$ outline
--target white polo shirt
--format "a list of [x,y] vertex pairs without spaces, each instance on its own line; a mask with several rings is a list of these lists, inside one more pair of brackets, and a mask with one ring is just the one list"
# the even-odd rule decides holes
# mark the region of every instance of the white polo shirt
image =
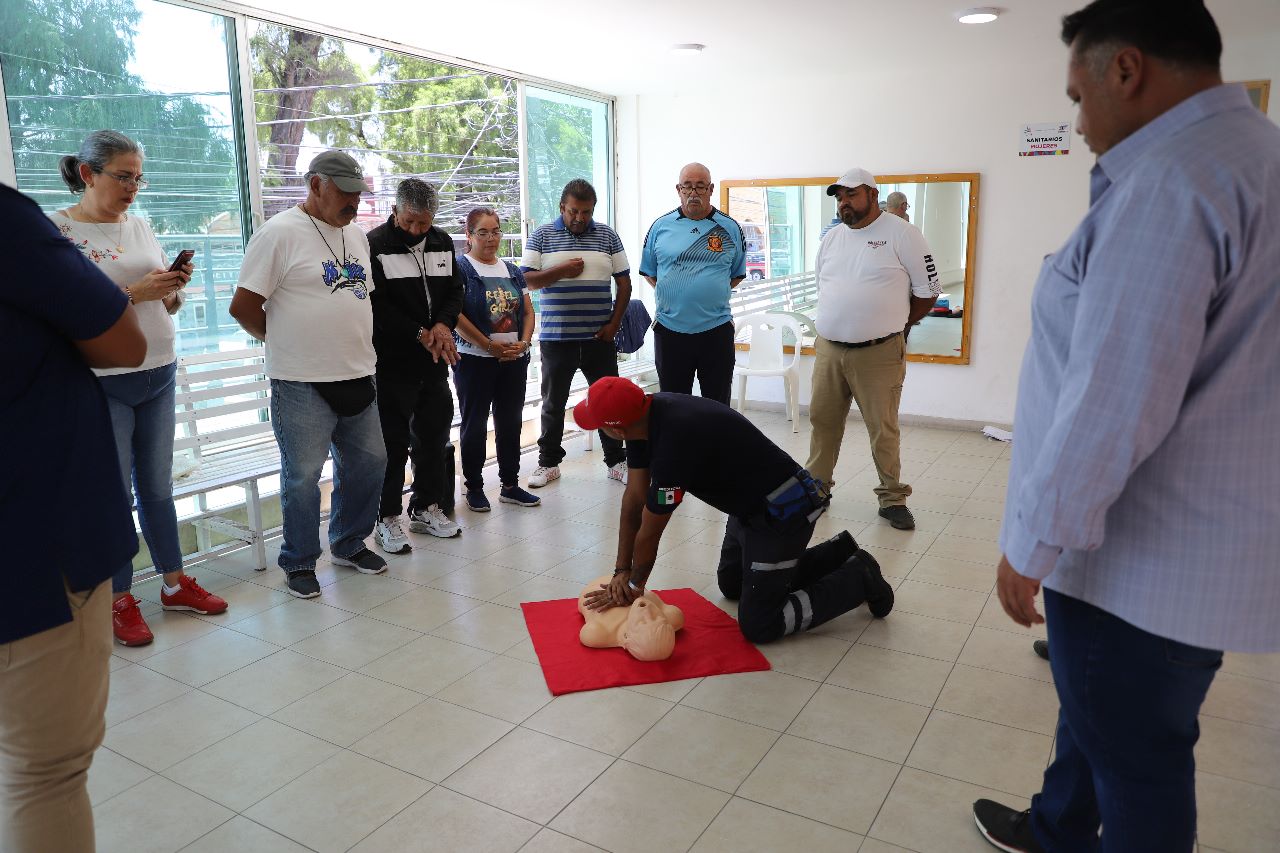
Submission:
[[819,335],[831,341],[855,343],[877,339],[903,330],[909,317],[910,297],[931,298],[942,293],[936,266],[924,237],[917,227],[896,216],[883,213],[873,222],[860,230],[841,224],[832,228],[822,239],[815,264],[818,287],[818,303],[815,327]]

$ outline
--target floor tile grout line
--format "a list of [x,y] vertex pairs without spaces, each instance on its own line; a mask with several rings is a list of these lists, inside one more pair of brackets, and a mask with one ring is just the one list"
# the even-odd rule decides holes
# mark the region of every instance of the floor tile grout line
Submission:
[[[919,742],[920,736],[928,725],[929,721],[937,707],[937,703],[944,691],[955,669],[956,663],[963,652],[964,647],[972,636],[974,630],[977,626],[977,619],[981,618],[981,612],[970,627],[970,631],[965,640],[960,646],[960,650],[957,654],[956,661],[953,661],[946,677],[943,681],[940,689],[931,706],[929,713],[920,729],[916,734],[897,772],[867,829],[866,836],[871,837],[871,833],[877,821],[900,778],[904,769],[908,766],[907,763]],[[988,601],[984,605],[984,609],[992,594],[988,593]]]

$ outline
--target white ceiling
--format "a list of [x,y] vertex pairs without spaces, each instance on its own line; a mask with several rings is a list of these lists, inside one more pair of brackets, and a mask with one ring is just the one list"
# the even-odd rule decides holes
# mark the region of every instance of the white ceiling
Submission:
[[[996,0],[1006,11],[997,22],[976,26],[959,25],[954,13],[970,5],[963,0],[579,0],[481,0],[477,3],[427,0],[351,4],[350,0],[255,0],[254,7],[504,69],[615,95],[704,92],[713,99],[719,86],[748,86],[760,78],[811,85],[829,85],[892,74],[900,67],[950,74],[973,62],[1005,64],[1014,75],[1021,64],[1063,61],[1057,36],[1061,16],[1085,5],[1083,0]],[[1264,38],[1280,43],[1280,0],[1209,0],[1229,50],[1234,41]],[[667,48],[686,41],[706,44],[706,51],[698,58],[675,57]]]

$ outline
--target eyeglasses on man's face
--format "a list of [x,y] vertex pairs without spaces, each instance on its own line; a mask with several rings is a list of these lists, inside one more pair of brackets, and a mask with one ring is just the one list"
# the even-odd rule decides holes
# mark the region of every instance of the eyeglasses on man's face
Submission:
[[711,186],[708,184],[699,182],[695,184],[686,183],[677,185],[678,191],[683,195],[689,195],[693,194],[702,195],[709,193]]
[[99,174],[103,174],[113,179],[126,188],[141,190],[145,189],[149,186],[149,182],[140,175],[133,175],[102,171],[100,170]]

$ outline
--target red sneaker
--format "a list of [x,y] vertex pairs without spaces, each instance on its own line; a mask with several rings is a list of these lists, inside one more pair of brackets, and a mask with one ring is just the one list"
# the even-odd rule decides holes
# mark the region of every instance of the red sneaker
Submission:
[[112,604],[113,632],[115,641],[125,646],[141,646],[151,643],[155,638],[141,615],[138,600],[129,593]]
[[229,607],[225,600],[204,590],[196,581],[194,577],[185,574],[179,578],[179,591],[172,595],[161,589],[161,602],[163,609],[192,611],[204,615],[218,614],[223,612]]

